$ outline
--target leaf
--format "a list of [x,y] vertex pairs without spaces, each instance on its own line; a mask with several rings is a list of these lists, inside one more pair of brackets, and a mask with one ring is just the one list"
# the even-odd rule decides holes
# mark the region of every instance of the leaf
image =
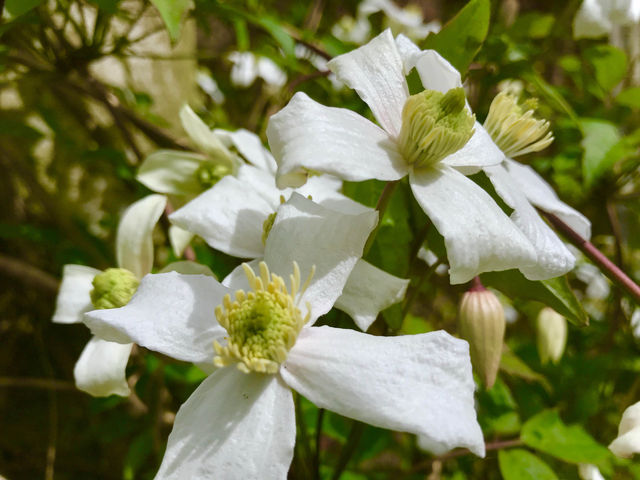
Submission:
[[640,109],[640,87],[631,87],[622,91],[617,95],[615,99],[615,103],[624,106],[634,109]]
[[533,281],[526,279],[517,269],[500,272],[489,272],[481,275],[481,279],[485,285],[494,287],[512,299],[531,300],[540,302],[552,308],[565,317],[572,323],[579,326],[588,325],[589,321],[588,316],[575,296],[564,276],[542,281]]
[[627,56],[622,50],[611,45],[597,45],[587,49],[583,53],[584,57],[592,66],[594,70],[596,81],[605,92],[610,92],[625,76],[627,69]]
[[38,6],[44,2],[44,0],[6,0],[4,9],[9,13],[11,19],[18,17],[28,12],[34,8]]
[[278,21],[271,17],[252,17],[255,22],[269,32],[270,35],[277,41],[287,57],[295,57],[295,43],[289,34]]
[[608,461],[611,455],[608,449],[597,442],[579,425],[568,426],[563,423],[556,411],[552,410],[546,410],[534,416],[525,423],[521,432],[521,440],[528,446],[570,463],[586,463],[601,464]]
[[510,29],[511,35],[518,38],[522,38],[525,37],[538,39],[543,38],[549,35],[554,24],[555,20],[554,16],[549,14],[542,14],[535,12],[533,12],[518,16]]
[[546,391],[551,392],[552,390],[552,386],[543,375],[533,370],[521,359],[517,356],[509,349],[505,347],[501,358],[500,369],[501,370],[513,376],[521,378],[528,381],[540,383]]
[[427,49],[433,49],[437,51],[453,65],[464,77],[470,64],[480,49],[488,33],[490,14],[490,0],[472,0],[463,8],[448,22],[442,28],[439,33],[430,35],[425,41],[423,47]]
[[548,465],[543,461],[533,454],[523,449],[513,449],[509,450],[499,450],[498,457],[500,471],[504,480],[557,480],[558,478]]
[[185,14],[189,9],[191,4],[191,0],[151,0],[152,4],[157,8],[164,22],[172,42],[176,42],[179,38],[181,27],[181,23]]
[[118,10],[118,6],[121,0],[90,0],[91,3],[96,4],[98,8],[109,14],[116,14]]
[[593,185],[597,179],[610,170],[613,165],[620,159],[613,155],[608,155],[612,148],[620,141],[621,137],[616,125],[605,120],[595,119],[581,119],[581,123],[584,135],[581,145],[584,151],[582,163],[582,167],[585,184],[589,187]]

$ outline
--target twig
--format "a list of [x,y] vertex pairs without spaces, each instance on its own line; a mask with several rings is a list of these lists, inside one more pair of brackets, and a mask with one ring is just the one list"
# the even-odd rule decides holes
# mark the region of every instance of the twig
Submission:
[[57,279],[52,275],[18,259],[8,257],[0,254],[0,272],[6,275],[17,279],[26,284],[54,294],[58,291],[59,283]]
[[49,390],[56,390],[75,391],[80,392],[73,383],[59,380],[44,378],[30,378],[8,377],[0,377],[0,388],[31,388]]

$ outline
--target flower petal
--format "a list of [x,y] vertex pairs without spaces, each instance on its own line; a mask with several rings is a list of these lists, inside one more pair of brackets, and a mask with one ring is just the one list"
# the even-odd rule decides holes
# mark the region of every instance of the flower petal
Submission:
[[195,235],[190,232],[175,225],[171,225],[169,228],[169,238],[172,249],[174,253],[178,258],[182,256],[186,248],[190,243]]
[[361,330],[366,331],[375,320],[379,312],[394,304],[399,302],[404,298],[409,280],[398,278],[360,259],[352,271],[341,295],[336,302],[334,306],[350,315]]
[[474,408],[474,385],[467,343],[441,331],[423,334],[392,337],[378,337],[350,330],[325,327],[304,328],[279,371],[287,384],[318,406],[372,425],[421,435],[433,453],[441,454],[455,447],[466,447],[479,456],[484,456],[484,441]]
[[533,265],[537,259],[533,246],[486,192],[465,176],[453,169],[444,166],[411,173],[410,184],[416,199],[444,238],[450,267],[450,280],[452,284],[465,283],[480,273],[490,271],[499,271]]
[[462,87],[460,72],[438,53],[434,50],[425,50],[415,59],[416,63],[415,66],[425,89],[435,90],[444,93],[453,88]]
[[87,343],[74,367],[74,375],[77,388],[88,393],[93,396],[100,397],[112,395],[128,396],[130,392],[126,379],[125,370],[132,347],[132,343],[123,344],[106,341],[95,336]]
[[421,52],[420,48],[411,40],[403,34],[396,35],[395,41],[397,50],[402,60],[404,73],[405,75],[409,75],[411,71],[416,65],[417,60]]
[[287,279],[292,271],[292,262],[296,261],[300,268],[302,280],[306,279],[315,264],[316,271],[299,305],[304,309],[305,301],[311,304],[311,324],[320,316],[328,312],[339,297],[350,274],[361,255],[366,241],[377,221],[377,212],[373,210],[357,215],[348,215],[325,208],[294,192],[289,200],[279,207],[275,221],[266,242],[264,259],[271,271]]
[[179,409],[156,480],[175,479],[221,479],[230,480],[263,479],[285,480],[292,459],[296,433],[294,404],[291,392],[276,375],[244,374],[231,366],[216,372],[207,378]]
[[408,169],[395,143],[384,130],[357,114],[347,109],[326,107],[310,99],[306,94],[300,92],[295,94],[287,106],[269,119],[267,134],[270,146],[278,164],[277,184],[279,188],[290,187],[298,187],[305,183],[307,170],[328,173],[349,181],[361,181],[374,178],[381,180],[396,180],[406,175]]
[[[277,203],[270,203],[254,189],[249,187],[239,179],[230,175],[222,178],[217,184],[188,203],[170,216],[171,222],[182,228],[201,236],[210,246],[227,254],[243,258],[254,258],[263,255],[264,247],[262,241],[263,223],[271,213],[275,210]],[[275,185],[272,190],[276,191]]]
[[615,438],[608,447],[614,455],[623,458],[630,458],[635,454],[640,453],[640,428],[635,428]]
[[612,24],[603,8],[598,0],[583,0],[581,5],[574,18],[573,27],[573,34],[574,38],[595,38],[603,36],[609,33],[612,29]]
[[402,125],[402,112],[405,102],[409,96],[408,86],[405,79],[402,60],[396,46],[391,30],[387,29],[363,46],[335,58],[328,62],[328,67],[345,84],[356,91],[363,101],[367,103],[378,122],[394,139],[398,136]]
[[543,210],[554,214],[567,224],[586,240],[590,239],[591,233],[591,224],[589,220],[579,212],[560,200],[549,184],[536,172],[531,167],[519,163],[508,158],[505,164],[509,173],[520,189],[526,196],[531,204]]
[[68,264],[63,267],[63,273],[61,282],[56,301],[56,308],[53,316],[52,321],[56,323],[78,323],[82,321],[82,315],[93,308],[90,296],[90,293],[93,289],[92,281],[101,271],[87,266]]
[[261,139],[255,134],[245,129],[240,129],[236,131],[228,131],[220,129],[214,129],[213,132],[220,137],[226,137],[231,143],[249,163],[265,171],[275,174],[277,167],[275,160],[271,154],[262,143]]
[[343,183],[334,177],[327,175],[321,175],[319,176],[311,176],[305,184],[305,185],[295,190],[300,194],[327,208],[346,214],[358,214],[373,210],[357,202],[344,195],[338,191]]
[[483,167],[501,164],[505,158],[504,154],[493,141],[488,133],[480,123],[476,121],[474,128],[474,133],[465,146],[456,152],[444,158],[442,163],[455,168],[462,173],[466,175],[470,175],[476,173]]
[[129,206],[123,214],[118,227],[116,239],[116,253],[118,266],[131,271],[140,279],[151,271],[154,259],[152,234],[155,226],[163,212],[166,204],[166,197],[162,195],[149,195]]
[[563,275],[573,268],[575,262],[575,258],[564,244],[542,219],[512,179],[509,174],[503,166],[493,166],[484,169],[499,195],[514,211],[511,216],[512,221],[525,235],[533,245],[537,254],[537,261],[534,265],[519,268],[528,279],[535,280],[547,279]]
[[214,356],[213,341],[226,336],[226,331],[217,322],[214,312],[217,305],[221,304],[225,294],[233,293],[210,276],[200,275],[182,275],[174,272],[159,274],[152,274],[145,276],[130,302],[124,307],[114,309],[96,310],[86,313],[84,322],[94,334],[106,340],[122,343],[134,342],[144,347],[180,360],[195,362],[212,361]]
[[158,193],[178,195],[193,195],[202,192],[202,187],[196,175],[198,169],[208,160],[203,155],[190,152],[171,150],[158,150],[145,158],[138,171],[136,179],[151,190]]
[[180,120],[185,131],[199,150],[204,153],[233,170],[236,165],[232,154],[217,135],[211,131],[211,130],[189,106],[185,104],[180,111]]

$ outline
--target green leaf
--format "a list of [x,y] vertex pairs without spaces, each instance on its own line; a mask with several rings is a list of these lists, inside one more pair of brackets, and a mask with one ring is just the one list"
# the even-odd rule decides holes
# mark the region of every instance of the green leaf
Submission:
[[502,272],[490,272],[482,274],[481,278],[484,284],[495,288],[512,299],[531,300],[540,302],[552,308],[565,317],[572,323],[581,326],[588,325],[589,319],[570,287],[565,277],[557,277],[552,279],[540,281],[533,281],[526,279],[518,270],[509,270]]
[[624,106],[634,109],[640,109],[640,87],[631,87],[622,91],[617,95],[615,99],[615,103]]
[[546,410],[534,416],[525,423],[521,432],[521,440],[528,446],[570,463],[586,463],[601,464],[610,460],[610,453],[608,449],[597,442],[579,425],[568,426],[563,423],[556,411],[552,410]]
[[423,47],[427,49],[435,49],[445,58],[464,76],[470,64],[480,49],[488,33],[490,14],[490,0],[471,0],[459,13],[443,26],[439,33],[430,35],[425,41]]
[[255,22],[269,32],[270,35],[277,41],[287,57],[295,57],[295,42],[279,22],[273,18],[269,17],[254,17]]
[[500,471],[504,480],[556,480],[558,478],[548,465],[533,454],[523,449],[513,449],[509,450],[499,450],[498,457]]
[[109,14],[116,14],[118,10],[118,6],[121,0],[90,0],[90,2],[98,6],[98,8],[104,11]]
[[542,14],[535,12],[519,15],[509,30],[512,36],[519,38],[525,37],[538,39],[543,38],[549,35],[554,24],[555,20],[554,16],[549,14]]
[[611,168],[620,158],[615,155],[608,154],[616,144],[620,141],[621,137],[616,125],[605,120],[595,119],[581,119],[581,123],[584,135],[581,145],[584,151],[582,165],[583,175],[585,183],[588,187],[592,186],[602,175],[608,172]]
[[44,0],[6,0],[4,8],[9,14],[11,19],[18,17],[28,12],[34,8],[38,6],[44,2]]
[[611,45],[598,45],[584,50],[584,57],[592,66],[594,70],[596,81],[605,92],[610,92],[625,76],[627,69],[627,56],[622,50]]
[[164,22],[172,42],[176,42],[179,38],[181,27],[181,23],[185,14],[189,9],[191,4],[191,0],[151,0],[152,4],[157,8]]
[[552,386],[543,375],[531,369],[527,364],[508,348],[505,348],[502,355],[499,369],[513,376],[521,378],[527,381],[540,383],[548,392],[552,392]]

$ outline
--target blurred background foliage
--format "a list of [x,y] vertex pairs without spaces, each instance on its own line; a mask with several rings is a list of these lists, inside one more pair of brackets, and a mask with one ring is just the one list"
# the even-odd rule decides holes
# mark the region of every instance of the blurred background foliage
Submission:
[[[209,125],[229,129],[246,128],[263,136],[268,119],[300,89],[322,104],[347,107],[367,116],[369,111],[351,90],[337,87],[323,65],[325,60],[355,47],[335,26],[351,26],[357,15],[358,1],[276,1],[4,0],[0,30],[0,358],[0,475],[10,479],[153,478],[177,409],[204,376],[197,368],[136,348],[127,369],[135,394],[130,397],[91,398],[73,387],[73,366],[90,334],[83,325],[53,325],[50,320],[63,264],[78,263],[102,269],[115,265],[113,244],[118,219],[125,207],[149,192],[134,179],[143,157],[158,148],[191,149],[178,120],[179,107],[188,102]],[[583,259],[567,278],[578,301],[528,284],[515,274],[486,274],[482,280],[502,293],[510,318],[499,380],[491,390],[479,389],[477,408],[489,448],[484,461],[459,450],[438,458],[419,451],[412,436],[355,424],[298,398],[298,443],[290,478],[363,479],[403,478],[460,479],[578,478],[577,463],[596,463],[607,478],[640,479],[640,466],[613,457],[605,447],[615,436],[622,410],[640,397],[640,356],[632,318],[636,306]],[[548,150],[526,158],[554,187],[560,196],[593,222],[593,242],[637,281],[640,277],[640,121],[640,60],[636,43],[638,26],[618,27],[609,38],[573,40],[571,25],[580,1],[474,0],[424,0],[411,2],[426,22],[438,20],[445,28],[417,42],[422,48],[435,48],[464,73],[471,108],[482,121],[500,85],[539,98],[539,114],[551,121],[556,140]],[[416,333],[442,328],[455,334],[457,303],[464,290],[415,257],[422,245],[444,260],[443,241],[429,224],[404,183],[395,192],[368,260],[393,274],[413,278],[405,303],[386,310],[372,328],[375,333]],[[576,324],[590,320],[589,326],[570,325],[567,351],[559,363],[542,365],[535,344],[535,317],[544,304],[551,304]],[[271,61],[254,79],[237,81],[232,52],[248,52]],[[195,255],[221,278],[239,262],[195,241]],[[371,181],[345,185],[345,194],[374,207],[384,184]],[[175,258],[167,242],[168,221],[165,216],[155,234],[157,267]],[[399,29],[381,11],[368,16],[371,37],[389,25]],[[349,318],[332,312],[323,322],[352,328]]]

